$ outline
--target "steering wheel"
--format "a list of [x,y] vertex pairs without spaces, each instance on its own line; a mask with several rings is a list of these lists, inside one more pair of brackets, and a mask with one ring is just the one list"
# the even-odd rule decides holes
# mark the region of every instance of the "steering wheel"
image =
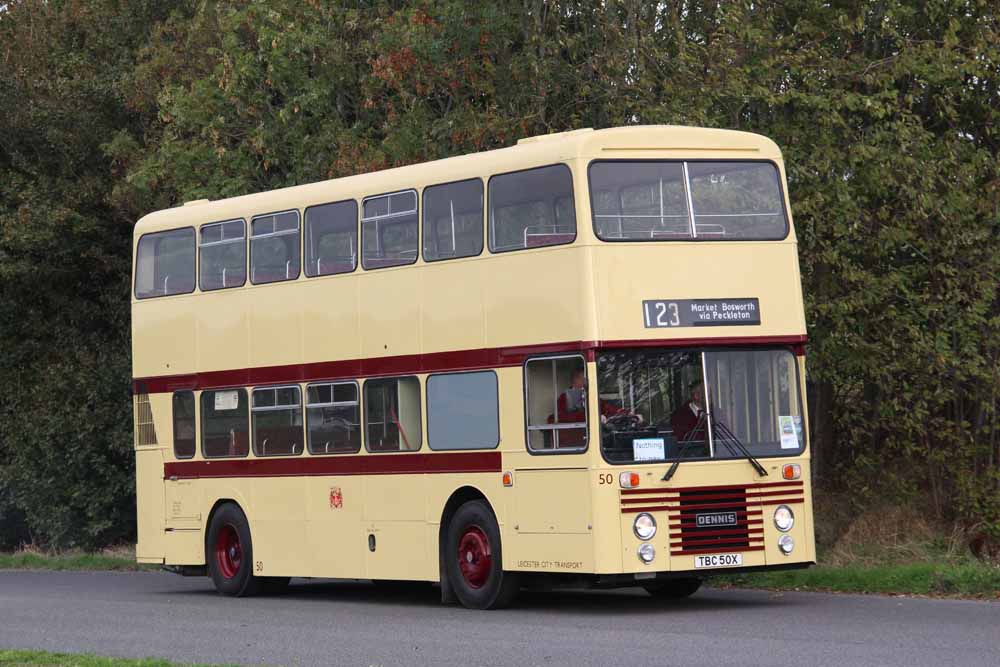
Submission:
[[632,413],[620,413],[607,418],[606,425],[609,429],[617,431],[632,431],[637,430],[639,425],[642,423],[642,419],[637,415]]

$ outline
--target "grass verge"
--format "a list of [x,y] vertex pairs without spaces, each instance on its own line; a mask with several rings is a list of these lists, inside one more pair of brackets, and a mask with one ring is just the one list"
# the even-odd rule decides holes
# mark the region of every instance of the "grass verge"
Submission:
[[120,571],[158,570],[160,566],[135,563],[134,550],[123,548],[116,548],[97,553],[71,552],[56,554],[50,554],[29,550],[25,550],[12,553],[0,553],[0,570],[9,569],[53,570],[62,571],[72,570],[83,571],[89,570]]
[[909,563],[870,567],[856,566],[816,566],[807,570],[753,573],[721,576],[710,580],[710,584],[723,587],[739,587],[778,590],[830,591],[837,592],[969,597],[988,599],[1000,599],[1000,567],[975,562],[958,564],[940,563]]
[[174,667],[181,664],[159,659],[148,658],[140,659],[130,659],[103,657],[86,654],[53,653],[44,651],[16,650],[0,650],[0,667],[141,667]]

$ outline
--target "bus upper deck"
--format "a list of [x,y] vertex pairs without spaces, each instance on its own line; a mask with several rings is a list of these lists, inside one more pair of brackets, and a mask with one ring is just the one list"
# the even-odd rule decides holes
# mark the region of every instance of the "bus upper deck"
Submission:
[[743,132],[673,127],[634,127],[595,131],[584,130],[525,140],[510,148],[214,202],[198,202],[148,215],[136,225],[133,307],[134,377],[142,378],[354,360],[377,375],[381,359],[462,353],[462,364],[488,366],[512,349],[544,346],[623,345],[630,341],[760,340],[784,344],[801,344],[805,335],[794,233],[789,215],[780,153],[771,140]]

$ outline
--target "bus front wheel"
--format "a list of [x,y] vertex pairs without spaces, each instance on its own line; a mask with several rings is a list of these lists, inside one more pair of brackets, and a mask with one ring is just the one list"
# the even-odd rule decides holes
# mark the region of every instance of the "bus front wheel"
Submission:
[[218,592],[224,595],[241,597],[256,594],[262,590],[264,583],[261,578],[252,575],[253,551],[249,525],[243,511],[236,504],[227,503],[218,509],[212,517],[206,538],[206,557],[209,573]]
[[682,599],[692,595],[701,587],[702,579],[691,578],[689,579],[676,579],[649,583],[643,586],[648,593],[652,596],[659,599]]
[[445,551],[446,572],[451,586],[456,596],[464,607],[476,609],[492,609],[507,606],[515,597],[519,589],[517,574],[502,570],[502,555],[499,528],[493,513],[486,503],[480,500],[467,502],[458,508],[449,523]]

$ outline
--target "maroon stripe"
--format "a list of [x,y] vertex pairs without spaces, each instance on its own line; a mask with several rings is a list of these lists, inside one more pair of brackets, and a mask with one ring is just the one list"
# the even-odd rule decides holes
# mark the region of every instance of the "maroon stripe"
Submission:
[[183,479],[209,478],[349,475],[422,473],[428,474],[501,472],[501,453],[497,451],[485,452],[447,453],[407,453],[337,456],[305,456],[280,458],[228,459],[170,462],[164,464],[164,477]]
[[782,498],[775,499],[765,500],[760,503],[760,505],[765,506],[785,504],[797,504],[804,503],[804,498],[800,497],[799,498],[781,499]]
[[[712,546],[720,543],[745,542],[763,542],[763,532],[749,533],[744,531],[740,534],[721,538],[695,539],[685,539],[678,541],[671,541],[669,547],[696,547],[702,545]],[[701,537],[701,532],[697,537]]]
[[[788,482],[771,482],[755,483],[735,485],[718,485],[694,487],[647,489],[621,490],[621,495],[665,493],[687,492],[696,491],[704,492],[707,491],[720,491],[750,489],[769,487],[802,486],[803,481],[790,481]],[[789,490],[792,494],[795,490]]]
[[249,368],[138,378],[133,378],[133,392],[138,393],[162,393],[174,391],[285,383],[292,383],[418,373],[448,372],[519,366],[530,356],[542,354],[582,353],[588,361],[593,361],[598,350],[634,347],[681,347],[712,345],[805,345],[806,335],[727,338],[711,338],[599,341],[580,341],[497,348],[484,348],[433,353]]
[[689,535],[686,534],[682,531],[671,531],[670,537],[673,539],[685,539],[689,536],[695,538],[725,536],[732,536],[763,535],[763,526],[752,528],[743,528],[709,531],[698,531]]

